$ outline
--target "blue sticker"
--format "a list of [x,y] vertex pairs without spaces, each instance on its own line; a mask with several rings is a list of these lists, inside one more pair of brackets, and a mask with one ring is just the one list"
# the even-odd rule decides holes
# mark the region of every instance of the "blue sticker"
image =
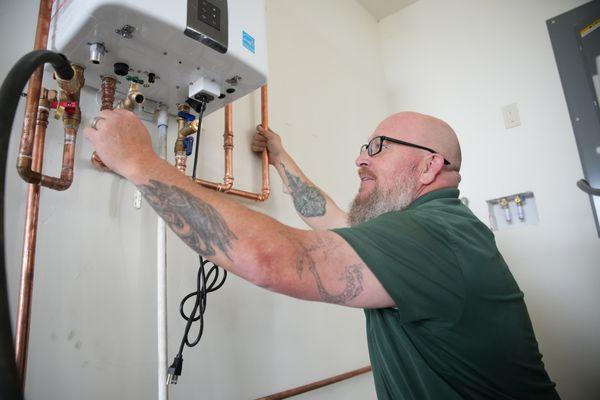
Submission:
[[243,46],[250,51],[250,52],[255,53],[255,41],[253,37],[251,35],[244,31],[242,31],[243,35]]

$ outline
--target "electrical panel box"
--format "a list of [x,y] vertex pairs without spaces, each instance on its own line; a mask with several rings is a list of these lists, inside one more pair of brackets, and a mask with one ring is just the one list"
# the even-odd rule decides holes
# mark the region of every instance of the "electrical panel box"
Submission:
[[600,105],[596,90],[598,83],[600,72],[597,60],[600,55],[600,1],[590,1],[565,13],[548,20],[547,24],[564,92],[582,166],[583,174],[587,184],[579,187],[589,195],[595,220],[598,235],[600,236],[600,195],[594,195],[595,189],[600,189]]
[[177,114],[176,104],[201,93],[212,99],[205,110],[207,114],[266,84],[267,64],[264,0],[145,0],[60,0],[54,2],[48,48],[63,53],[73,62],[85,67],[86,85],[99,89],[102,76],[110,75],[118,78],[117,92],[127,92],[129,81],[140,83],[144,97],[168,105],[170,113]]

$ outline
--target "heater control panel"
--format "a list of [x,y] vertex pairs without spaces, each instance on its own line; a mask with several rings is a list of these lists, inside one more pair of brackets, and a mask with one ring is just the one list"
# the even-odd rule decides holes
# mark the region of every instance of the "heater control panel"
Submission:
[[204,44],[221,53],[226,53],[228,45],[228,19],[227,0],[188,0],[187,24],[185,32],[186,35]]

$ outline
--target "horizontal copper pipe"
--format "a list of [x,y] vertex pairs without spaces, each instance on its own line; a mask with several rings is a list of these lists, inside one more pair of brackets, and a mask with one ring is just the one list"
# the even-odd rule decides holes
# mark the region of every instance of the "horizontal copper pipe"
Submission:
[[[263,151],[262,156],[262,187],[260,193],[254,193],[232,188],[234,179],[233,174],[233,153],[232,104],[225,105],[225,125],[224,142],[225,164],[225,174],[223,183],[212,182],[196,178],[195,182],[205,187],[226,193],[257,201],[264,201],[268,199],[270,192],[269,167],[269,160],[267,150]],[[261,89],[261,124],[266,130],[268,126],[268,108],[267,85],[264,85]]]
[[370,365],[362,368],[338,375],[312,383],[274,394],[256,399],[259,400],[279,400],[288,398],[317,389],[363,374],[371,371],[372,367]]

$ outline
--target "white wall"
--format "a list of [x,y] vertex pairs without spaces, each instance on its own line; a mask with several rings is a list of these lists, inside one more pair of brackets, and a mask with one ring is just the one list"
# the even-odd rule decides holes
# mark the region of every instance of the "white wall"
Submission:
[[[600,300],[600,248],[588,197],[574,185],[583,175],[545,21],[584,3],[584,0],[492,0],[480,1],[458,0],[422,0],[379,22],[386,79],[393,111],[414,110],[434,115],[446,120],[455,128],[461,141],[464,160],[462,174],[461,193],[470,199],[470,207],[484,221],[488,222],[486,200],[529,190],[535,193],[540,220],[537,226],[498,232],[496,236],[498,244],[523,291],[548,371],[564,399],[590,399],[600,397],[600,384],[597,379],[600,368],[600,313],[596,310]],[[518,103],[523,126],[505,131],[500,108],[513,102]]]
[[[114,176],[97,172],[89,165],[90,144],[81,136],[77,144],[74,187],[63,193],[42,190],[26,395],[28,399],[152,399],[156,394],[155,315],[155,215],[146,203],[140,211],[132,208],[134,186]],[[376,23],[357,3],[340,0],[323,2],[317,1],[272,0],[267,2],[271,126],[281,134],[291,153],[313,178],[345,206],[354,195],[358,183],[352,161],[359,147],[388,110]],[[186,350],[183,376],[171,392],[171,398],[233,399],[255,398],[369,364],[362,311],[304,302],[269,293],[231,276],[222,290],[209,295],[205,334],[199,347]],[[22,104],[13,130],[6,197],[6,237],[9,293],[14,314],[18,290],[26,185],[17,178],[14,168],[22,111]],[[0,2],[0,77],[4,76],[15,61],[32,47],[38,1]],[[184,325],[178,314],[179,300],[195,287],[197,258],[171,233],[168,238],[169,260],[169,308],[170,358],[175,354]],[[241,188],[254,191],[260,187],[259,160],[248,150],[252,128],[258,124],[260,99],[255,93],[234,106],[235,140],[235,177]],[[222,178],[222,111],[206,118],[206,131],[201,142],[200,176],[215,180]],[[368,374],[298,398],[365,399],[375,398],[372,376]],[[301,226],[288,196],[284,194],[278,177],[272,175],[272,197],[267,203],[250,205],[293,226]],[[47,136],[45,172],[58,172],[62,139],[60,124],[53,121]],[[93,90],[86,90],[81,100],[85,125],[98,111]],[[171,118],[169,150],[175,138],[175,122]]]

